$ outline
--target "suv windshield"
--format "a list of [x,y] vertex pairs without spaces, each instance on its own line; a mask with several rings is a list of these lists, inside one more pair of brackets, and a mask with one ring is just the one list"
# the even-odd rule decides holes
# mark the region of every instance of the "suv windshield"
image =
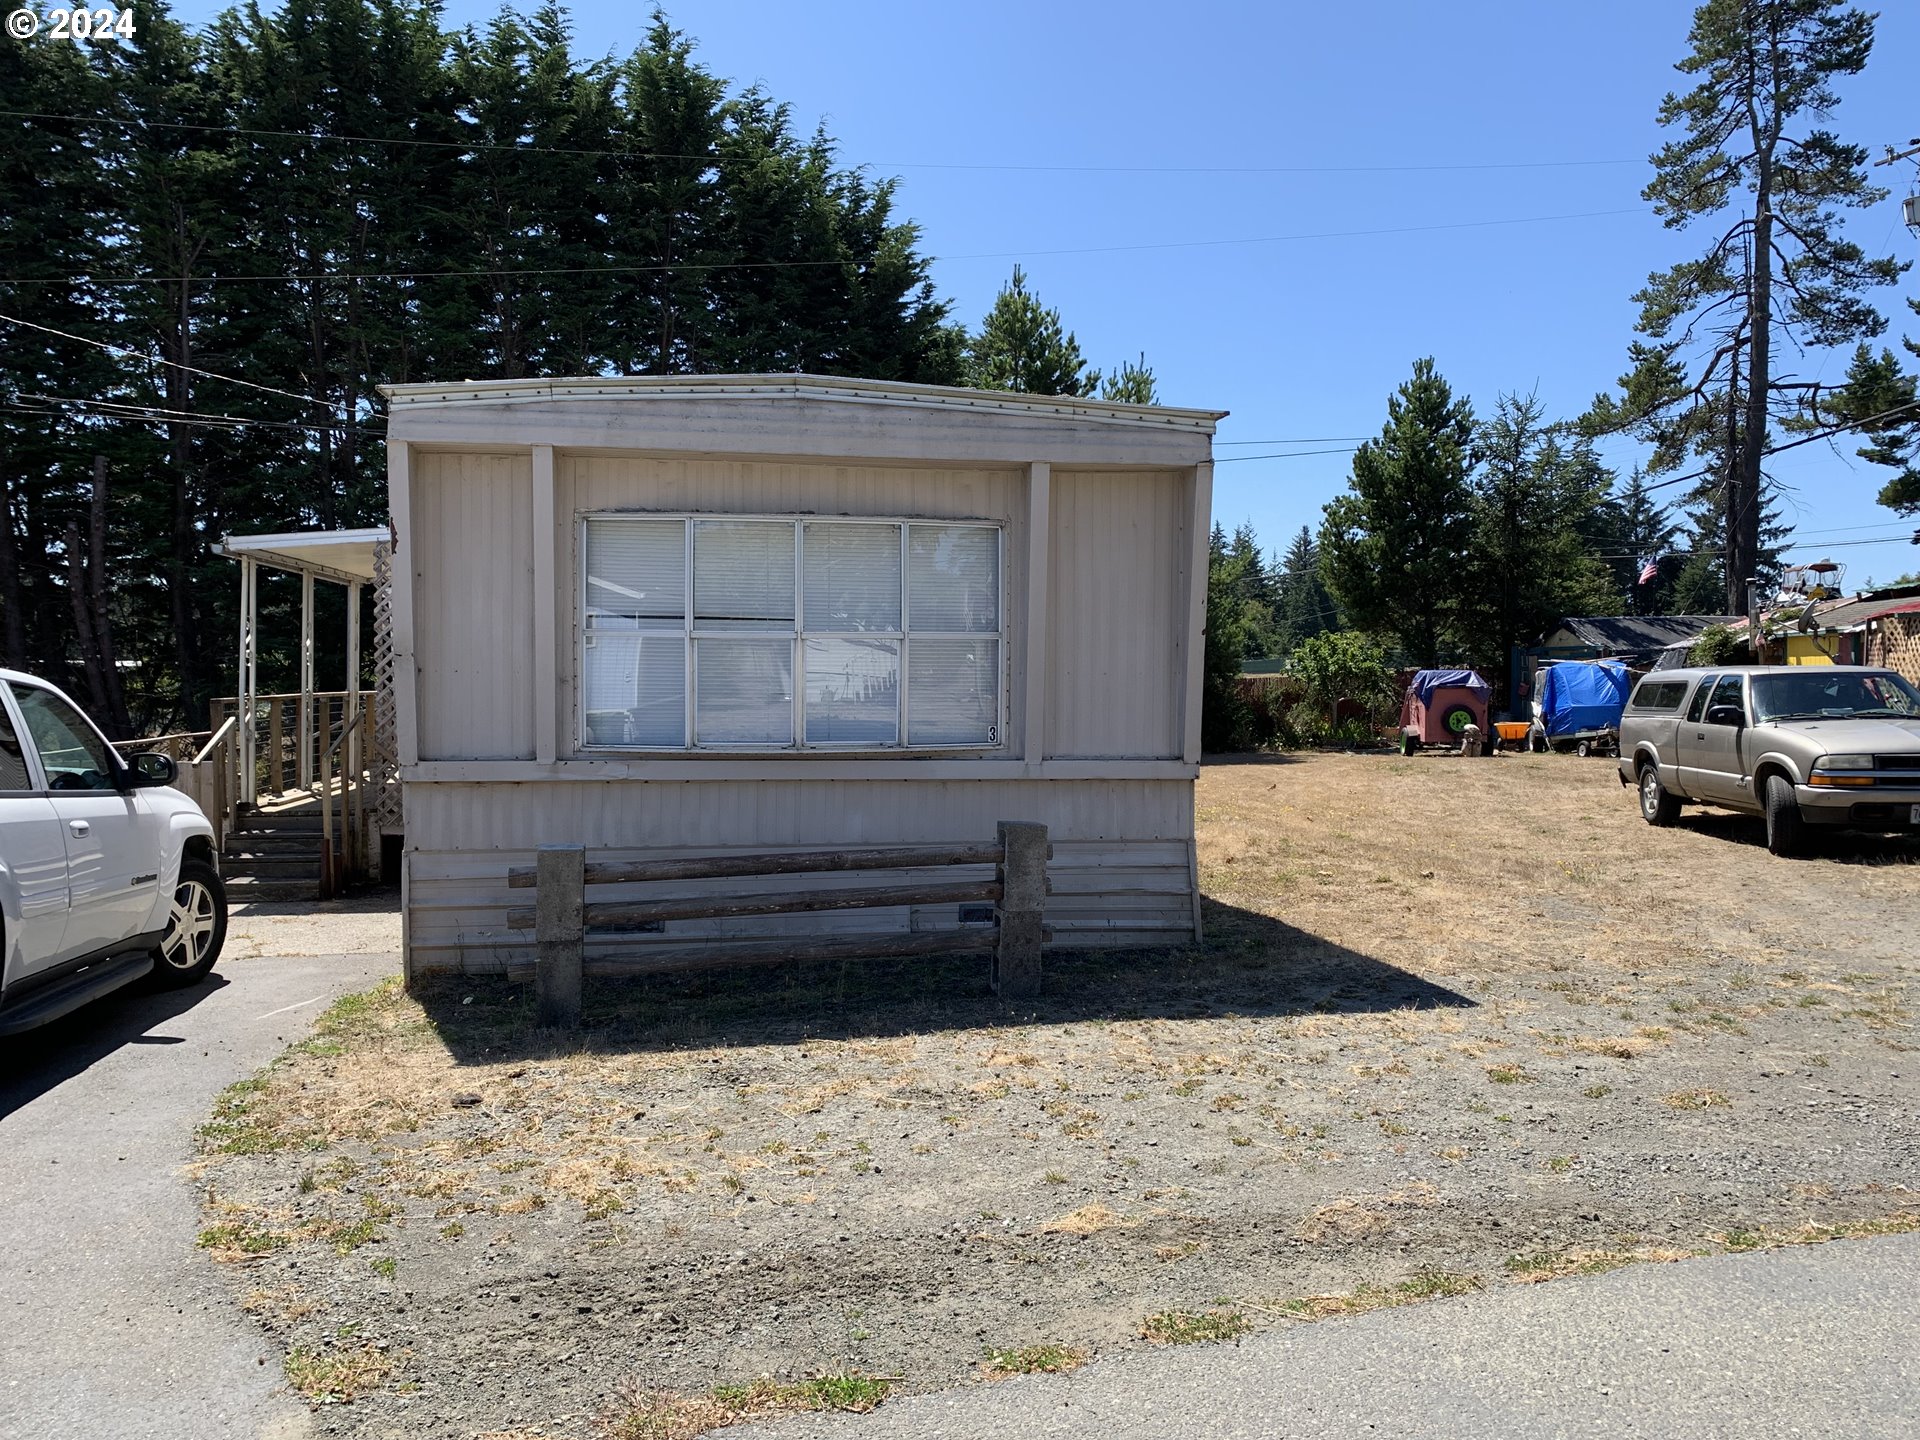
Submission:
[[1773,674],[1752,677],[1751,692],[1755,721],[1833,718],[1920,717],[1920,694],[1900,676],[1890,673],[1824,672],[1820,667],[1808,667],[1803,673],[1789,675]]

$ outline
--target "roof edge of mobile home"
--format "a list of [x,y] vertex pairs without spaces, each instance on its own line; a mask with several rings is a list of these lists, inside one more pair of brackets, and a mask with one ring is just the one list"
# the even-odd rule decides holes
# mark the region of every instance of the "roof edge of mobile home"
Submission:
[[1163,429],[1172,428],[1211,434],[1227,411],[1144,405],[1086,397],[1046,396],[925,384],[792,373],[782,374],[604,376],[382,385],[378,387],[393,408],[569,399],[714,398],[815,398],[880,405],[917,405],[994,413],[1060,417]]

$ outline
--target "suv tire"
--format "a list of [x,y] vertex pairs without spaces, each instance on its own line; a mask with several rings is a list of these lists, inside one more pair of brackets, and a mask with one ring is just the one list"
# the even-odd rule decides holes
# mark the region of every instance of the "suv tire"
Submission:
[[181,862],[167,934],[160,947],[153,952],[155,964],[149,978],[155,988],[180,988],[198,983],[211,971],[224,943],[227,926],[227,900],[223,883],[212,863],[190,855]]
[[1807,827],[1797,803],[1791,783],[1779,774],[1768,777],[1765,789],[1765,808],[1767,849],[1776,856],[1789,857],[1805,854],[1807,847]]
[[1665,790],[1659,779],[1657,765],[1651,762],[1644,762],[1638,771],[1640,807],[1644,818],[1651,826],[1664,827],[1673,825],[1680,815],[1681,801]]

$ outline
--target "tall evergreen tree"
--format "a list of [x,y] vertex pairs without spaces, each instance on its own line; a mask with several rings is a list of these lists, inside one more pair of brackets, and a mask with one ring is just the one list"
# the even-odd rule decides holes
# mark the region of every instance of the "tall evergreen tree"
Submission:
[[[1864,343],[1858,347],[1841,390],[1827,400],[1825,418],[1858,425],[1867,442],[1855,451],[1863,460],[1896,470],[1878,494],[1880,503],[1902,514],[1920,515],[1920,402],[1915,375],[1904,370],[1894,352],[1883,348],[1877,357]],[[1920,356],[1920,344],[1907,338],[1904,348]],[[1920,301],[1908,303],[1920,314]]]
[[[1681,562],[1672,557],[1680,527],[1670,507],[1659,502],[1647,485],[1644,471],[1636,466],[1621,489],[1597,506],[1587,531],[1591,545],[1610,572],[1612,592],[1624,614],[1645,615],[1671,613],[1668,601]],[[1652,578],[1644,582],[1640,578],[1649,562],[1656,568]]]
[[1454,634],[1469,657],[1503,675],[1516,646],[1535,641],[1558,617],[1609,612],[1616,606],[1604,565],[1592,556],[1583,530],[1607,493],[1612,479],[1584,439],[1566,445],[1544,421],[1537,397],[1501,396],[1492,418],[1481,427],[1478,439],[1480,463],[1472,484],[1472,511],[1464,578],[1466,594],[1458,612]]
[[1639,295],[1639,333],[1620,397],[1598,396],[1587,420],[1593,431],[1629,429],[1654,445],[1650,468],[1664,473],[1700,456],[1725,467],[1714,475],[1726,535],[1725,610],[1743,612],[1745,578],[1758,573],[1765,494],[1763,467],[1771,423],[1813,413],[1819,386],[1788,373],[1776,360],[1776,345],[1800,349],[1852,343],[1878,334],[1885,322],[1863,295],[1895,280],[1904,267],[1891,257],[1872,257],[1841,233],[1842,214],[1885,198],[1865,174],[1866,152],[1823,127],[1839,99],[1833,82],[1864,68],[1873,44],[1873,16],[1835,0],[1708,0],[1695,11],[1688,54],[1676,68],[1698,80],[1685,94],[1668,94],[1659,111],[1660,123],[1683,131],[1652,158],[1656,173],[1644,194],[1671,229],[1711,219],[1718,229],[1702,255],[1654,274]]
[[1003,287],[969,347],[969,382],[978,388],[1057,396],[1080,396],[1094,393],[1101,382],[1099,372],[1089,370],[1074,334],[1064,327],[1058,309],[1045,306],[1028,287],[1025,271],[1016,263],[1009,283]]
[[1388,419],[1379,438],[1363,443],[1353,458],[1349,492],[1326,504],[1319,542],[1323,578],[1353,625],[1390,637],[1408,661],[1428,666],[1441,659],[1442,643],[1459,612],[1463,590],[1463,563],[1473,531],[1473,495],[1468,483],[1476,428],[1470,402],[1456,398],[1430,358],[1417,361],[1411,376],[1388,401]]
[[1276,653],[1289,654],[1302,641],[1341,627],[1337,609],[1321,575],[1319,550],[1311,528],[1303,525],[1283,554],[1278,572],[1273,577],[1276,595],[1274,613]]

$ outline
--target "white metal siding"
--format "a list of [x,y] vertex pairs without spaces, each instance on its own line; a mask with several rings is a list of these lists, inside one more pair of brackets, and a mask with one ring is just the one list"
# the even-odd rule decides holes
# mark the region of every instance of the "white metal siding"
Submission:
[[[1047,915],[1058,945],[1180,944],[1192,938],[1194,907],[1189,858],[1192,829],[1191,781],[559,782],[508,784],[414,784],[408,788],[408,938],[411,969],[494,970],[531,955],[531,934],[506,930],[506,909],[532,903],[533,891],[506,887],[508,868],[532,863],[539,843],[580,843],[628,858],[652,854],[990,840],[1000,818],[1046,822],[1055,847]],[[955,906],[911,916],[905,909],[669,924],[664,935],[619,937],[594,943],[627,947],[680,937],[857,931],[898,932],[956,924]],[[732,879],[656,888],[655,895],[735,894],[784,883]],[[615,899],[639,893],[623,887],[596,887],[592,899]],[[810,878],[811,889],[856,882],[852,876]]]
[[419,752],[422,759],[531,759],[534,754],[532,479],[530,454],[414,453],[412,478],[411,557],[402,556],[414,587],[414,637],[418,678]]
[[1184,506],[1187,478],[1182,472],[1073,471],[1055,468],[1052,477],[1048,726],[1046,751],[1049,757],[1158,758],[1181,754],[1178,714],[1182,690],[1181,638],[1185,620],[1182,559],[1186,532]]

